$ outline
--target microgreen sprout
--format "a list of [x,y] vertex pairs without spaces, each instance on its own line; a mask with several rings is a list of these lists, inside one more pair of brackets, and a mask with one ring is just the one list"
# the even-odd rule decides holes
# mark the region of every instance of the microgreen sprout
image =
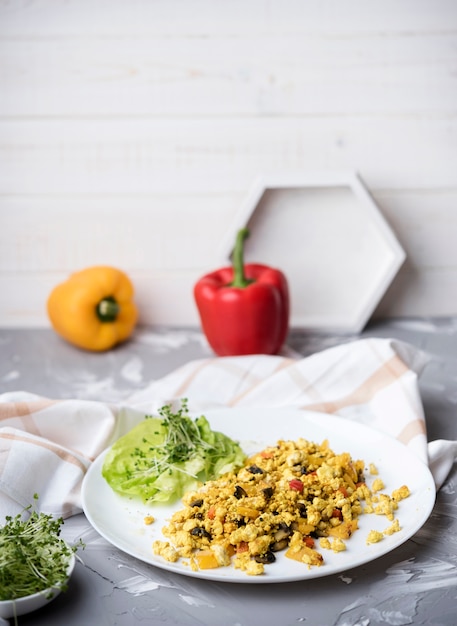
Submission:
[[[76,551],[76,547],[72,548],[60,539],[61,526],[64,522],[62,518],[55,519],[51,514],[37,513],[30,505],[14,517],[6,516],[4,525],[0,527],[0,601],[13,600],[42,591],[56,587],[65,590],[68,576],[68,567],[72,554]],[[29,513],[28,519],[22,519]],[[39,499],[35,493],[34,499]]]
[[197,449],[201,448],[212,449],[214,447],[202,438],[200,431],[196,422],[191,420],[187,415],[187,400],[183,399],[181,403],[181,408],[175,413],[172,412],[171,405],[166,405],[159,410],[159,413],[163,419],[162,424],[167,427],[166,437],[163,445],[163,449],[171,463],[181,462],[187,460]]
[[[162,419],[161,423],[164,428],[165,435],[163,442],[159,445],[155,444],[151,449],[155,454],[148,455],[137,447],[134,451],[136,470],[135,474],[142,473],[158,475],[163,472],[185,471],[183,467],[179,465],[190,459],[196,454],[204,454],[205,450],[215,450],[214,446],[203,439],[198,424],[187,415],[188,411],[187,399],[182,399],[180,408],[173,412],[171,405],[166,405],[157,410]],[[142,442],[147,444],[147,439],[143,437]],[[146,415],[146,419],[153,417]]]

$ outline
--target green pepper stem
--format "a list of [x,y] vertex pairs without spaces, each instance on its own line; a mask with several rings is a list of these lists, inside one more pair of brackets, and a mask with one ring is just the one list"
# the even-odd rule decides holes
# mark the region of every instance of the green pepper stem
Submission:
[[249,231],[246,227],[238,231],[232,259],[233,273],[233,280],[230,284],[231,287],[244,288],[253,282],[253,280],[246,278],[245,274],[244,257],[244,242],[249,236]]
[[101,322],[113,322],[117,317],[120,311],[120,307],[115,298],[111,296],[107,296],[98,303],[96,307],[96,314],[98,318]]

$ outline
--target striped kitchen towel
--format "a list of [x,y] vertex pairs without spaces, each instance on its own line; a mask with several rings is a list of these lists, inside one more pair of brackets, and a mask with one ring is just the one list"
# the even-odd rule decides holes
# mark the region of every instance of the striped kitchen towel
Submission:
[[39,495],[38,508],[53,515],[67,517],[81,511],[80,490],[82,480],[92,461],[109,445],[139,421],[165,404],[187,398],[190,411],[201,413],[209,409],[230,407],[291,408],[316,411],[367,424],[403,442],[425,463],[429,464],[438,489],[446,478],[457,453],[457,442],[439,441],[427,443],[426,423],[417,380],[427,361],[426,355],[408,344],[389,339],[363,339],[328,349],[305,358],[259,355],[235,357],[217,357],[191,361],[136,393],[123,405],[111,405],[103,401],[65,400],[56,401],[23,393],[3,394],[0,398],[0,518],[17,513],[32,502],[34,492]]

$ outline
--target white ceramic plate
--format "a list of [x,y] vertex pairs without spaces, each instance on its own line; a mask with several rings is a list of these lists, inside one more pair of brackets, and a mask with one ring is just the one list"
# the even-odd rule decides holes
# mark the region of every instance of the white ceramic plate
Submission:
[[[381,531],[391,525],[385,516],[363,515],[359,518],[359,529],[346,543],[346,552],[334,553],[329,550],[321,550],[325,560],[322,566],[309,568],[278,553],[276,562],[265,567],[266,573],[260,576],[250,576],[232,567],[195,571],[181,562],[170,563],[152,553],[152,542],[158,539],[164,539],[161,530],[174,511],[182,506],[179,501],[172,506],[147,506],[138,501],[117,495],[108,485],[101,473],[105,452],[92,464],[83,482],[82,495],[84,512],[92,526],[110,543],[126,553],[162,569],[194,577],[216,581],[244,583],[272,583],[302,580],[326,576],[347,570],[371,561],[393,550],[405,542],[420,529],[431,513],[436,496],[433,478],[427,466],[402,444],[378,431],[342,418],[291,409],[233,409],[209,410],[205,414],[213,428],[239,441],[246,453],[250,454],[276,442],[280,439],[296,439],[300,437],[319,443],[327,438],[334,453],[349,452],[354,459],[363,459],[366,464],[375,463],[385,484],[385,494],[405,484],[410,488],[411,496],[400,502],[397,515],[402,529],[376,544],[366,545],[367,533],[373,529]],[[156,521],[150,526],[145,525],[144,516],[152,514]],[[366,471],[368,486],[371,479]]]
[[[44,606],[56,598],[61,592],[63,584],[55,587],[44,590],[40,592],[12,600],[0,601],[0,618],[8,619],[30,613]],[[69,560],[67,574],[67,583],[73,571],[76,562],[75,555],[72,554]]]

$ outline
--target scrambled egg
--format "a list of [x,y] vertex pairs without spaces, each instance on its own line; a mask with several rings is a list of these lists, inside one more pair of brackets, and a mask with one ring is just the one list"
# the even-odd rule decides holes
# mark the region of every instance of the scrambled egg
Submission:
[[[265,566],[276,561],[275,553],[285,550],[285,556],[309,566],[321,566],[325,560],[316,547],[317,539],[321,548],[339,552],[346,550],[345,541],[358,529],[358,517],[364,513],[382,514],[392,521],[399,500],[410,495],[406,485],[395,491],[392,497],[370,490],[364,481],[364,461],[352,459],[349,453],[336,454],[330,449],[327,440],[318,445],[301,438],[296,441],[281,441],[250,458],[242,469],[205,484],[198,490],[187,493],[182,500],[185,507],[176,512],[162,532],[169,541],[154,541],[153,552],[169,561],[185,558],[193,570],[214,568],[232,565],[250,575],[259,575],[265,572]],[[372,532],[368,539],[370,543],[381,540],[385,534]],[[384,533],[389,535],[401,528],[395,521]],[[379,478],[375,488],[383,488],[382,482]]]

